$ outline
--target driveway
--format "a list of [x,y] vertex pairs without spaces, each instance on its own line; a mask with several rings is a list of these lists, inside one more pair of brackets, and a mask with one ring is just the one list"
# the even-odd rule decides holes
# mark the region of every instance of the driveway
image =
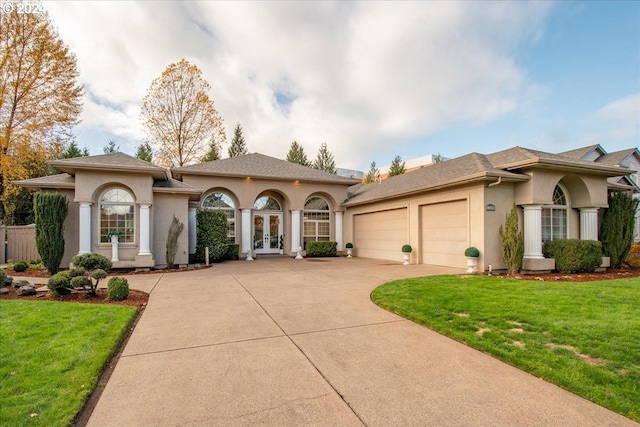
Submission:
[[370,301],[370,292],[381,283],[397,278],[460,272],[464,270],[422,266],[403,266],[398,263],[356,258],[301,260],[261,257],[255,261],[226,262],[201,271],[129,276],[131,287],[149,292],[151,299],[122,354],[88,422],[92,426],[247,426],[251,425],[298,426],[639,426],[634,422],[452,340],[381,309]]

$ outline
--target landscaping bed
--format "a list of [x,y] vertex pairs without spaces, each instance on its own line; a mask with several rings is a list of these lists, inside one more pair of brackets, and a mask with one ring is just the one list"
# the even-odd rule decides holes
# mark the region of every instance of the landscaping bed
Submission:
[[72,292],[71,294],[57,297],[47,291],[39,292],[35,295],[29,296],[18,296],[17,291],[14,287],[4,286],[9,290],[9,294],[0,294],[0,300],[9,300],[13,299],[26,300],[49,301],[59,301],[81,303],[104,304],[112,304],[134,306],[140,309],[147,305],[149,295],[145,292],[130,289],[128,297],[121,301],[112,300],[107,298],[107,289],[98,289],[97,296],[92,296],[85,292]]

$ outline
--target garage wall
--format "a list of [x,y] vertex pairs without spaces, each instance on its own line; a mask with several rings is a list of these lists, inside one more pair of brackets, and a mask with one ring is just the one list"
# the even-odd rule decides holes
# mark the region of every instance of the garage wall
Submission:
[[356,248],[358,256],[363,257],[398,261],[402,260],[401,246],[408,243],[408,215],[407,208],[401,208],[384,211],[360,214],[354,216],[354,228],[355,234],[354,244]]

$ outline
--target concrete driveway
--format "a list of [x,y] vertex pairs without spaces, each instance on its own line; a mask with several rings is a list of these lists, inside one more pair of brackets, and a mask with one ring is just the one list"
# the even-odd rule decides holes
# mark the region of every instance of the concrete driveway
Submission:
[[228,262],[200,271],[132,276],[128,278],[132,287],[150,292],[150,301],[123,352],[88,422],[92,426],[245,426],[249,425],[302,426],[634,426],[638,424],[519,370],[377,307],[370,300],[370,292],[381,283],[397,278],[459,272],[463,270],[416,266],[357,258],[302,260],[262,257],[253,262]]

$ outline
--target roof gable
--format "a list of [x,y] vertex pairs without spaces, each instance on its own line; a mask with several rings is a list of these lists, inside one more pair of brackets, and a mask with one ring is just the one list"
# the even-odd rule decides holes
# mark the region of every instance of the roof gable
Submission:
[[157,179],[167,179],[167,173],[165,169],[145,161],[123,153],[114,153],[109,154],[53,160],[48,162],[50,164],[61,170],[75,176],[76,170],[94,170],[117,171],[137,173],[146,173],[151,175]]
[[606,150],[598,144],[588,146],[560,153],[559,154],[564,156],[578,159],[594,161],[600,157],[606,154]]
[[[613,166],[620,166],[627,167],[627,163],[640,163],[640,153],[637,148],[633,148],[610,153],[600,157],[596,161],[603,164]],[[635,157],[635,161],[630,158]],[[629,160],[626,163],[625,160]]]

